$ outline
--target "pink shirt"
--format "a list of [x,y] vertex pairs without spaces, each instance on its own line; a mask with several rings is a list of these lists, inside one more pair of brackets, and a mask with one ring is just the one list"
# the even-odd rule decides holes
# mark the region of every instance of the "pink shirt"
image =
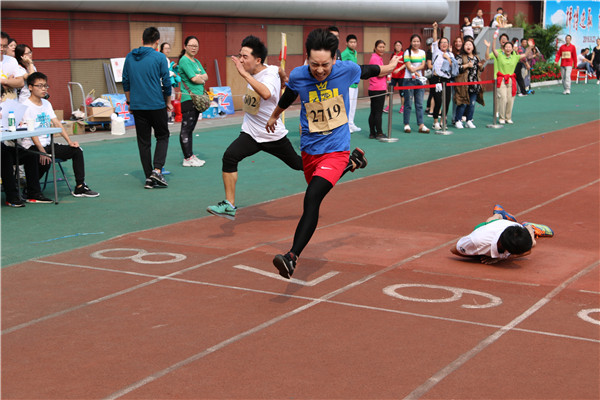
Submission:
[[[387,90],[387,80],[385,76],[381,77],[377,77],[369,78],[369,85],[368,90]],[[373,53],[370,60],[369,64],[384,66],[382,57],[375,53]]]

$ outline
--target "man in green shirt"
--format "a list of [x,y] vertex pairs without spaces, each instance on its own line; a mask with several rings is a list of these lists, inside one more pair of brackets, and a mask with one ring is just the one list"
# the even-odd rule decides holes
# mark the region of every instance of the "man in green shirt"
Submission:
[[[354,122],[354,118],[357,104],[358,90],[358,84],[352,84],[349,89],[349,101],[348,122],[351,133],[361,131],[361,128],[356,126]],[[357,53],[356,49],[357,45],[357,37],[353,34],[347,35],[346,42],[347,47],[341,54],[341,61],[351,61],[358,64],[357,57]]]

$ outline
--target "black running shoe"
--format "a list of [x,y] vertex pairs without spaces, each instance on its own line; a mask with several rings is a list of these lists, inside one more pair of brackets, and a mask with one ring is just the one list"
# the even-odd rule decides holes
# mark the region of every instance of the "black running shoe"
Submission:
[[168,184],[163,175],[155,170],[153,170],[150,176],[150,179],[157,185],[154,187],[163,187],[167,188]]
[[151,179],[149,179],[149,178],[145,180],[144,188],[147,189],[152,189],[156,186],[155,182]]
[[360,168],[364,168],[366,167],[368,163],[363,150],[357,147],[352,152],[350,156],[350,160],[354,162],[355,168],[350,171],[353,172],[357,169]]
[[291,253],[289,252],[284,255],[276,255],[273,260],[274,266],[278,269],[279,273],[283,278],[290,279],[294,271],[296,263],[296,257]]
[[100,193],[91,190],[85,183],[80,186],[81,187],[76,187],[74,191],[73,192],[73,196],[78,197],[98,197]]
[[13,197],[15,198],[7,198],[6,200],[6,204],[7,206],[16,208],[25,207],[23,200],[17,197]]
[[49,204],[54,202],[54,201],[50,199],[45,197],[43,194],[39,193],[31,196],[28,196],[26,200],[27,203],[34,203]]

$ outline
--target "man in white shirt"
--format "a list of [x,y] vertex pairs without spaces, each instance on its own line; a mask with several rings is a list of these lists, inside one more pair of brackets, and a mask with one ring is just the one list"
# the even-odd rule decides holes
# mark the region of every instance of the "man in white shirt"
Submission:
[[593,77],[594,73],[594,69],[591,61],[587,59],[587,56],[589,52],[589,48],[583,48],[577,58],[577,69],[581,69],[586,70],[587,74]]
[[0,78],[2,89],[2,101],[9,99],[17,99],[17,89],[24,87],[24,80],[20,71],[18,63],[14,57],[8,56],[6,53],[10,36],[2,30],[0,44],[1,45],[0,58],[1,63]]
[[474,17],[471,24],[475,38],[480,34],[484,26],[485,26],[483,16],[483,10],[478,8],[476,17]]
[[[61,135],[67,143],[67,145],[55,144],[55,157],[64,160],[72,159],[72,163],[76,181],[76,186],[72,194],[76,197],[98,197],[99,193],[92,191],[85,182],[85,168],[83,152],[78,143],[71,140],[61,123],[57,118],[50,102],[44,99],[48,92],[47,77],[43,73],[35,72],[28,76],[27,82],[31,95],[23,104],[28,107],[24,115],[24,120],[34,120],[36,124],[36,128],[45,127],[52,127],[61,128]],[[25,148],[29,148],[34,145],[40,153],[47,153],[51,151],[50,146],[50,139],[49,135],[21,139],[21,145]],[[40,156],[40,177],[50,168],[49,156]]]

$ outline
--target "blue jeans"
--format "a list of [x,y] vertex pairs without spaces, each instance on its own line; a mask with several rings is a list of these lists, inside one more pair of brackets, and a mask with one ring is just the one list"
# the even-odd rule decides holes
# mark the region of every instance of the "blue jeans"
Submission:
[[[410,115],[412,108],[413,96],[415,105],[417,121],[418,125],[423,125],[423,107],[424,89],[410,89],[404,91],[404,95],[405,101],[403,117],[405,126],[410,124]],[[404,84],[406,86],[418,86],[422,85],[420,81],[415,79],[405,79]]]
[[460,121],[465,114],[467,121],[472,121],[474,113],[475,105],[477,97],[477,93],[469,93],[469,100],[470,100],[469,104],[462,104],[457,106],[456,111],[456,121]]

